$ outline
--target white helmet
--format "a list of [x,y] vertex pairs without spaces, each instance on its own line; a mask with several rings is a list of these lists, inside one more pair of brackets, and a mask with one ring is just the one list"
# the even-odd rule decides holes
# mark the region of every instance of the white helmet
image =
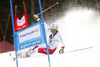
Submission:
[[54,29],[58,30],[58,25],[54,23],[52,23],[50,27],[50,29]]

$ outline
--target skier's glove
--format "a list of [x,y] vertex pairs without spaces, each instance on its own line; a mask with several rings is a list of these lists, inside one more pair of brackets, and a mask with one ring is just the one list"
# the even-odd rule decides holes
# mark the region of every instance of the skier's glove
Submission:
[[60,54],[64,53],[64,49],[62,47],[59,51],[59,55]]
[[33,18],[37,21],[41,21],[41,19],[40,19],[38,14],[34,14],[36,15],[33,15]]

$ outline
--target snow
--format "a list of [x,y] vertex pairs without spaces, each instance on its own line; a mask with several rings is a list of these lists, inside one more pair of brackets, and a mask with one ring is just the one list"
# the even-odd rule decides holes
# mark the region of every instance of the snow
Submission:
[[[100,40],[99,42],[100,38],[100,17],[99,13],[91,9],[72,9],[74,10],[70,9],[72,10],[67,11],[65,15],[60,19],[55,22],[56,23],[58,24],[60,33],[61,33],[66,45],[65,52],[64,54],[58,54],[58,52],[60,48],[60,46],[59,46],[54,54],[50,55],[50,57],[51,67],[100,67]],[[34,55],[30,57],[26,58],[19,58],[18,61],[19,67],[49,67],[48,60],[48,59],[47,55],[37,53],[37,54]],[[14,50],[13,52],[2,53],[0,55],[0,67],[16,67],[16,61],[13,61],[11,57],[10,58],[9,53],[10,53],[14,54]],[[86,48],[89,47],[93,47],[93,48],[81,50],[73,52],[67,52],[70,51],[80,49]]]

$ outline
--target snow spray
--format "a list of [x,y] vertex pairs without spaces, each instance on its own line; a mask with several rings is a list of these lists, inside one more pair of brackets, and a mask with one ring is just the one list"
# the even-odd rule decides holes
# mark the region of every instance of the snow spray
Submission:
[[79,8],[77,7],[78,8],[73,8],[66,11],[64,16],[63,16],[58,20],[54,23],[57,23],[58,25],[58,29],[59,27],[58,31],[59,30],[65,42],[66,47],[65,50],[70,50],[84,48],[89,47],[93,46],[92,47],[96,46],[100,44],[100,15],[98,11],[91,9],[84,8],[80,7]]

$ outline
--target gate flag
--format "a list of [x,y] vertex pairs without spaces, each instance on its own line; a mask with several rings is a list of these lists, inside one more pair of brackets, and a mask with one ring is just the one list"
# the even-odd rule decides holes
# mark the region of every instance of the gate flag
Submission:
[[22,30],[14,33],[16,33],[16,35],[15,40],[16,38],[15,42],[16,41],[15,43],[18,44],[14,46],[16,46],[18,50],[16,51],[21,50],[34,46],[46,43],[46,41],[44,37],[45,37],[44,32],[43,25],[43,21],[41,21],[37,23]]
[[29,26],[28,24],[27,15],[25,12],[20,20],[19,18],[15,16],[15,31],[19,31]]
[[[46,44],[48,57],[49,67],[51,67],[49,55],[47,44],[45,31],[44,26],[44,20],[43,22],[44,19],[43,18],[41,4],[40,0],[38,0],[39,2],[40,9],[41,13],[41,18],[43,19],[39,22],[33,25],[26,28],[25,26],[24,28],[22,27],[24,29],[20,29],[20,26],[19,29],[21,30],[16,31],[15,28],[16,25],[14,24],[13,9],[12,0],[10,0],[11,13],[12,23],[13,29],[14,41],[15,47],[16,61],[16,66],[18,67],[18,61],[17,52],[20,50],[22,50],[26,48],[30,48],[29,47],[38,45],[46,43],[44,44]],[[19,26],[25,24],[23,23],[21,24],[19,24]],[[22,19],[19,21],[24,21]]]

